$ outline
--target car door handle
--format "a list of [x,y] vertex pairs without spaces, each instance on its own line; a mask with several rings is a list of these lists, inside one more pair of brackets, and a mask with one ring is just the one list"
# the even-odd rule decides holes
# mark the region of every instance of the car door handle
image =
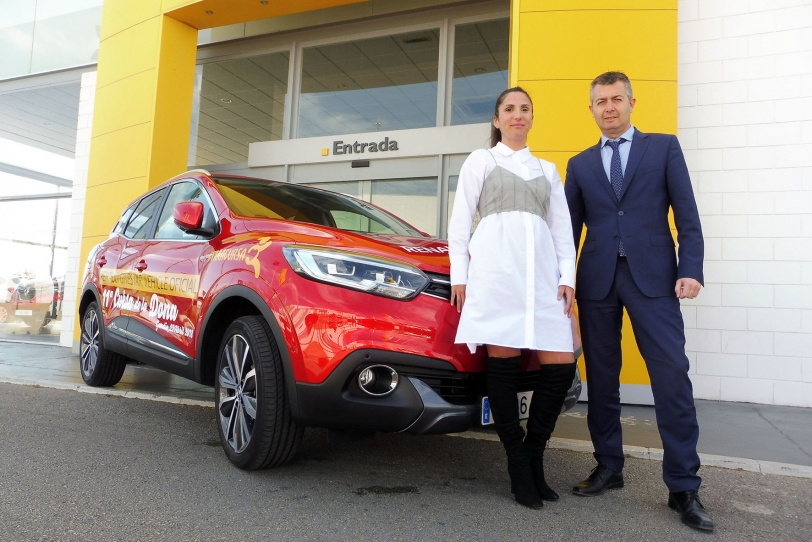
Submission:
[[98,261],[97,263],[100,268],[106,265],[107,261],[105,257],[103,256],[101,256]]
[[134,268],[140,272],[142,272],[147,269],[147,264],[144,259],[135,264]]

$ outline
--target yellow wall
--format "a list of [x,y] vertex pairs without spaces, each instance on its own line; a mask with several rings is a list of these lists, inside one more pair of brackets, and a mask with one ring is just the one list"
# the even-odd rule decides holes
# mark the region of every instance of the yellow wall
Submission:
[[[186,169],[197,36],[197,30],[162,14],[160,0],[132,2],[124,0],[107,0],[103,8],[96,95],[95,100],[81,254],[81,262],[85,259],[91,247],[104,240],[125,205],[152,186]],[[79,327],[75,326],[74,337],[78,338]]]
[[[511,0],[511,35],[510,84],[522,86],[532,95],[535,110],[534,129],[530,135],[529,145],[533,153],[555,162],[563,176],[569,158],[598,141],[600,133],[589,111],[589,84],[598,74],[612,70],[624,71],[631,78],[637,102],[631,121],[643,131],[677,133],[677,0],[619,0],[610,3],[594,0]],[[635,343],[630,324],[626,317],[623,341],[624,360],[621,384],[649,384],[644,364]]]

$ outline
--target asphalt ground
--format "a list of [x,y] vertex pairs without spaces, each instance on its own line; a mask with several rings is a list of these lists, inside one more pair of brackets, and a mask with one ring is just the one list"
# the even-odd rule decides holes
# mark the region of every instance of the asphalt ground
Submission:
[[588,473],[594,462],[589,454],[550,449],[546,457],[549,482],[563,494],[561,500],[535,512],[515,504],[510,495],[503,450],[498,442],[442,436],[379,435],[371,440],[331,443],[325,430],[308,429],[296,460],[281,468],[250,472],[236,469],[226,460],[218,439],[213,409],[29,386],[0,384],[0,541],[221,540],[709,540],[812,540],[812,479],[703,467],[702,500],[715,518],[717,530],[711,535],[682,526],[676,513],[667,507],[660,461],[629,459],[625,470],[626,487],[595,498],[575,497],[566,491]]
[[[696,400],[700,432],[698,448],[703,465],[812,478],[812,425],[810,421],[810,409],[742,403]],[[49,345],[25,343],[0,339],[0,382],[62,388],[157,401],[213,406],[213,389],[142,364],[129,364],[120,383],[112,388],[91,388],[85,385],[80,375],[78,357],[67,348]],[[623,405],[621,420],[626,453],[632,457],[661,460],[662,450],[654,409],[648,406]],[[579,403],[559,418],[550,446],[560,449],[590,453],[592,449],[586,421],[588,405]],[[497,438],[491,433],[472,430],[462,436],[475,438]]]

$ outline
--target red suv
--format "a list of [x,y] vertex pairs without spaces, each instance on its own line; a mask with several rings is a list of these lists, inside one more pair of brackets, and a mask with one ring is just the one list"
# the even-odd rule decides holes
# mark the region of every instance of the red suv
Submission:
[[[453,344],[459,314],[450,304],[448,245],[423,233],[380,208],[355,198],[304,186],[195,170],[178,176],[142,196],[124,211],[108,239],[91,250],[85,270],[79,313],[82,328],[80,366],[84,381],[96,387],[117,384],[130,358],[214,387],[219,432],[227,457],[240,468],[253,469],[283,464],[295,455],[305,425],[366,432],[405,432],[420,434],[459,432],[489,420],[484,388],[484,354],[471,355],[466,346]],[[519,390],[532,390],[538,371],[527,359]],[[577,376],[566,404],[571,408],[581,391]]]

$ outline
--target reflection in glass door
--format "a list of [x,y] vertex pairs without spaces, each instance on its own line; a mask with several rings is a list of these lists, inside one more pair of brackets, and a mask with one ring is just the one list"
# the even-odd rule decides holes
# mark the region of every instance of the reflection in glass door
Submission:
[[426,178],[400,179],[319,183],[309,183],[305,185],[349,195],[367,201],[384,209],[404,220],[419,230],[434,236],[438,236],[437,219],[438,195],[438,180],[435,176]]
[[[451,219],[458,182],[459,175],[449,175],[448,182],[447,218],[445,230],[447,234],[443,237],[447,239],[448,223]],[[473,232],[477,226],[480,218],[478,211],[473,220],[471,231]]]

